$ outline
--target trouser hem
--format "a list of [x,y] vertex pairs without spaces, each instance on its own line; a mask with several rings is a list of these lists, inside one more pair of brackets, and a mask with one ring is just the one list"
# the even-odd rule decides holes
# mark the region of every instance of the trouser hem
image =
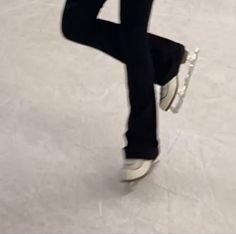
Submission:
[[147,147],[143,146],[131,147],[127,147],[127,146],[122,148],[124,155],[125,158],[128,159],[147,159],[154,160],[159,156],[160,152],[159,148],[157,147]]

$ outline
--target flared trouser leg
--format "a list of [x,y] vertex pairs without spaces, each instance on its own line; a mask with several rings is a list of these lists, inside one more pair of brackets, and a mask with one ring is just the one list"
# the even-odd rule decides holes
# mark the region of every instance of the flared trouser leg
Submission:
[[159,147],[157,139],[157,126],[156,105],[154,83],[154,77],[155,77],[153,60],[149,42],[147,35],[147,31],[149,19],[152,7],[153,0],[140,0],[135,2],[135,5],[132,1],[126,0],[121,0],[120,14],[121,24],[121,32],[120,37],[121,47],[125,60],[127,75],[127,80],[129,95],[130,111],[128,121],[128,127],[125,134],[128,144],[123,148],[126,158],[136,158],[155,159],[159,153]]
[[96,18],[99,12],[106,0],[67,0],[64,9],[62,17],[61,27],[63,35],[69,40],[98,49],[115,58],[124,63],[126,67],[127,82],[129,94],[130,110],[127,129],[125,136],[127,140],[127,144],[123,149],[126,158],[138,158],[155,159],[159,154],[159,143],[157,139],[157,122],[155,94],[154,84],[164,85],[178,73],[179,68],[185,49],[183,45],[170,40],[147,32],[148,23],[153,1],[154,0],[140,0],[136,1],[130,0],[120,0],[120,13],[121,23],[119,24]]

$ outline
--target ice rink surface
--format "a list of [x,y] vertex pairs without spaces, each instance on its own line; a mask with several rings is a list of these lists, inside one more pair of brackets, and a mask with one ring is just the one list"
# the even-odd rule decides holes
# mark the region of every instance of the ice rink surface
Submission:
[[[182,43],[192,50],[198,46],[201,50],[200,57],[183,106],[179,114],[165,113],[159,110],[159,134],[161,145],[160,164],[145,178],[129,190],[120,180],[119,173],[123,160],[121,148],[126,144],[123,135],[128,114],[128,102],[124,67],[122,63],[97,50],[65,40],[60,33],[60,22],[64,1],[0,0],[0,138],[0,233],[170,233],[189,233],[220,234],[236,233],[236,75],[236,0],[156,0],[153,6],[149,31]],[[119,0],[108,0],[97,17],[119,22]],[[156,86],[157,96],[160,88]]]

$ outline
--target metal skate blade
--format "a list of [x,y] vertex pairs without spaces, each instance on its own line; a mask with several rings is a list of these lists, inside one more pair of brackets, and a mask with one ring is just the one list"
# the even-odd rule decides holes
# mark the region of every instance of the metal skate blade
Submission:
[[198,59],[198,55],[200,51],[199,47],[198,49],[197,47],[192,55],[189,55],[188,59],[189,63],[188,70],[187,74],[184,79],[184,84],[182,88],[183,89],[179,89],[178,93],[176,96],[176,98],[172,104],[171,108],[170,108],[173,113],[176,114],[178,113],[183,104],[184,99],[186,95],[187,91],[192,75],[195,68],[196,63]]

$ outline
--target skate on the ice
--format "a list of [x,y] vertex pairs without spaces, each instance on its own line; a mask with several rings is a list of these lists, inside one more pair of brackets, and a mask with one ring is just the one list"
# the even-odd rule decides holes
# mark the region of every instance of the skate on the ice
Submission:
[[122,168],[121,171],[121,182],[136,182],[137,180],[142,178],[148,174],[156,164],[160,161],[159,158],[154,159],[156,160],[137,159],[124,159],[124,163]]
[[185,64],[188,63],[188,68],[187,73],[183,79],[184,84],[182,88],[179,88],[180,77],[179,79],[180,71],[177,75],[177,76],[172,79],[165,85],[161,87],[160,102],[160,108],[165,111],[168,111],[169,109],[174,113],[178,113],[183,103],[189,84],[191,78],[197,61],[198,59],[198,55],[200,51],[197,47],[194,52],[192,54],[187,52],[188,54],[185,61],[181,64]]

